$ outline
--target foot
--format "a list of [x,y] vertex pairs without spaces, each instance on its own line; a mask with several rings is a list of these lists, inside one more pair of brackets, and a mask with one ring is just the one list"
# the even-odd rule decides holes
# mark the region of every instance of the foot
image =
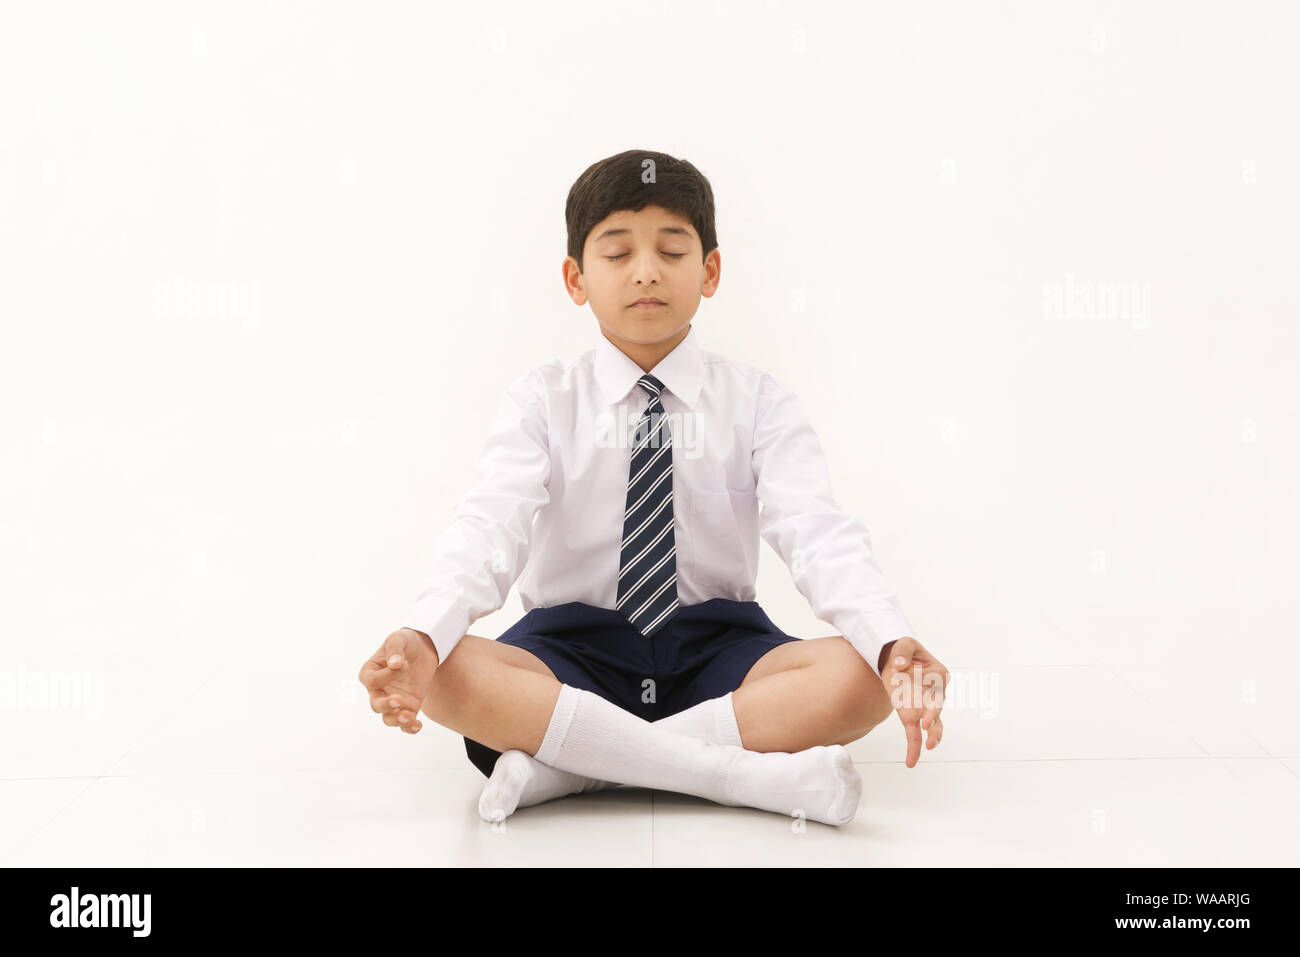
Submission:
[[727,780],[726,792],[735,803],[789,815],[800,813],[805,818],[836,826],[848,824],[855,815],[862,795],[862,781],[846,748],[840,745],[814,747],[795,753],[745,751],[733,766]]
[[485,784],[479,800],[479,812],[483,820],[491,822],[503,820],[513,814],[517,808],[530,806],[570,794],[616,787],[613,783],[588,778],[543,764],[524,751],[511,749],[503,752],[497,760],[490,779]]

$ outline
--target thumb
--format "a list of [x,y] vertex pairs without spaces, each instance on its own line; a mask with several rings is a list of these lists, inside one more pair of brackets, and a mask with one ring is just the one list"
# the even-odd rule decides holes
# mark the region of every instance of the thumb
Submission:
[[385,643],[384,652],[387,667],[391,669],[400,669],[405,664],[405,648],[406,644],[404,635],[400,630],[390,635]]
[[915,655],[901,653],[903,654],[892,654],[888,666],[890,668],[896,672],[906,672],[919,662]]

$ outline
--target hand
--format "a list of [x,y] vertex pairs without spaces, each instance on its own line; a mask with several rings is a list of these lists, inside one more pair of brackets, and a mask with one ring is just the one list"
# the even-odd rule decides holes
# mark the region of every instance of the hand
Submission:
[[943,729],[940,713],[949,680],[949,671],[913,637],[903,637],[893,643],[888,662],[880,677],[904,726],[907,737],[906,767],[911,768],[916,765],[921,751],[922,730],[927,731],[926,750],[932,750],[942,739]]
[[420,730],[419,711],[439,663],[437,651],[428,635],[410,628],[401,628],[389,635],[376,653],[362,666],[358,677],[369,693],[372,710],[383,715],[383,724],[402,728],[406,733],[415,734]]

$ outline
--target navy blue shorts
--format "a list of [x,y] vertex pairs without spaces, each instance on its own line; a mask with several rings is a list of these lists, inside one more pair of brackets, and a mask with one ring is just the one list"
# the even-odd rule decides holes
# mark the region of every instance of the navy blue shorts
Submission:
[[[534,608],[495,640],[527,650],[543,661],[561,683],[596,694],[645,720],[654,721],[736,690],[756,661],[777,645],[798,639],[779,631],[757,603],[715,598],[691,606],[680,606],[670,621],[647,639],[619,611],[577,602]],[[501,753],[465,737],[465,745],[470,761],[488,777]]]

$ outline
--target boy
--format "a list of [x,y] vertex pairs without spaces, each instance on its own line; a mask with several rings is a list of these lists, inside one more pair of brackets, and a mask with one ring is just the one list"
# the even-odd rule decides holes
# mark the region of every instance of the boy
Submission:
[[[517,809],[574,792],[624,784],[670,790],[840,825],[853,820],[862,783],[845,748],[897,709],[908,733],[907,767],[916,766],[924,727],[932,749],[943,736],[939,714],[948,673],[916,640],[871,552],[867,528],[836,506],[818,439],[795,396],[762,371],[702,349],[691,323],[701,296],[713,296],[721,280],[711,185],[693,165],[662,153],[631,150],[592,164],[573,185],[567,200],[568,255],[562,265],[566,289],[577,306],[590,303],[602,332],[596,349],[535,367],[508,387],[478,462],[476,482],[436,545],[433,564],[417,601],[359,675],[385,724],[419,732],[417,710],[464,737],[468,757],[488,778],[478,804],[484,820],[501,820]],[[815,613],[841,630],[838,636],[800,640],[779,631],[754,600],[760,534],[784,560]],[[474,620],[499,608],[519,574],[525,615],[495,641],[465,633]],[[895,673],[930,687],[929,700],[891,698],[887,690]]]

